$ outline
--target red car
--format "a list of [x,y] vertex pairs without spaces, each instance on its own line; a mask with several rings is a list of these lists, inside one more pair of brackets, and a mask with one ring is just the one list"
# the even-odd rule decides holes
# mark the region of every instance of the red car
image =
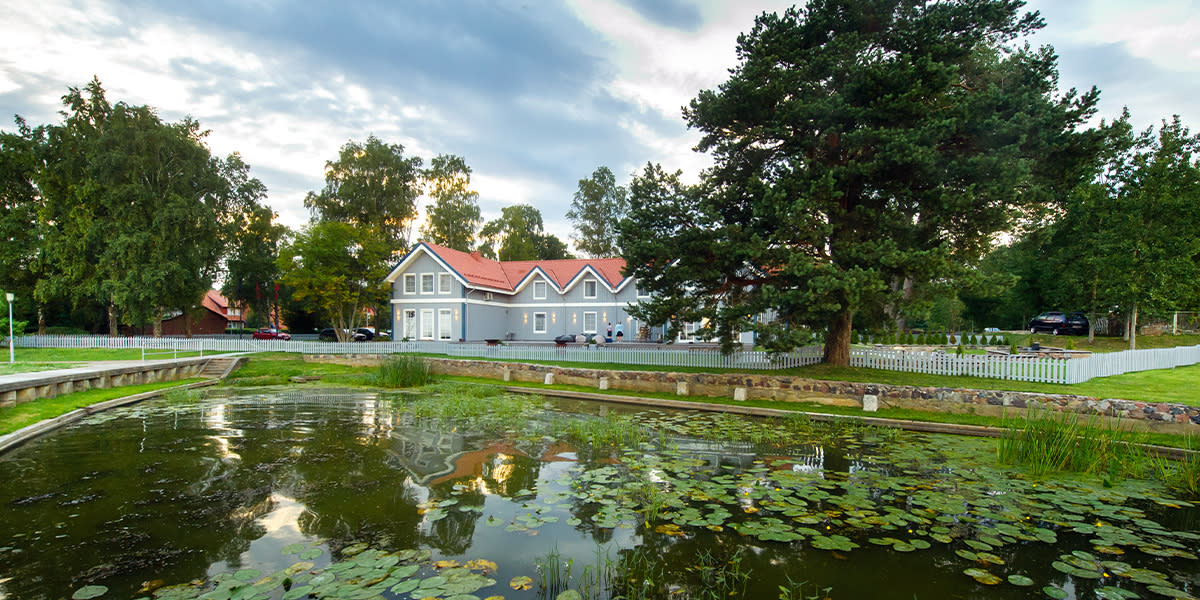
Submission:
[[264,327],[259,329],[252,334],[254,339],[267,339],[290,340],[291,338],[290,334],[278,330],[273,328]]

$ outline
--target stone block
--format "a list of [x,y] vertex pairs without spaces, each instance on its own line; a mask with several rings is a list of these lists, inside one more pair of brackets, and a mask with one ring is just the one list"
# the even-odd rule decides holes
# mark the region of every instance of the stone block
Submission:
[[688,396],[689,392],[689,386],[688,382],[684,381],[678,381],[676,384],[676,395]]
[[733,399],[736,401],[745,401],[747,398],[747,388],[743,387],[735,387],[733,395]]
[[555,374],[551,372],[545,374],[544,381],[545,385],[550,385],[554,384],[555,380]]
[[868,394],[863,396],[862,407],[865,412],[874,412],[878,411],[878,395]]
[[598,381],[598,390],[609,390],[609,377],[601,377]]
[[503,381],[508,382],[512,382],[512,371],[509,367],[504,367],[502,371],[502,377]]

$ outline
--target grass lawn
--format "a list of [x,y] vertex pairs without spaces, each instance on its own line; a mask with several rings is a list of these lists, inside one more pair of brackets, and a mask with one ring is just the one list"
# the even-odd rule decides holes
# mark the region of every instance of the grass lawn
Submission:
[[11,364],[6,362],[0,364],[0,375],[4,375],[70,368],[80,365],[77,363],[71,363],[55,362],[51,363],[35,362],[17,362]]
[[[16,348],[15,353],[16,364],[31,363],[65,362],[76,363],[95,361],[142,360],[142,350],[138,348],[118,349],[86,348]],[[146,359],[151,360],[159,360],[174,357],[174,353],[162,350],[152,350],[148,349]],[[178,352],[179,357],[186,357],[201,356],[199,351],[193,352]]]
[[[1060,394],[1073,394],[1106,398],[1115,398],[1153,402],[1170,402],[1200,406],[1200,365],[1134,373],[1094,379],[1084,383],[1071,385],[1013,381],[974,377],[933,375],[851,367],[838,367],[822,364],[783,370],[717,370],[693,367],[665,367],[634,365],[616,365],[608,363],[590,363],[488,359],[498,362],[521,362],[579,368],[691,373],[722,372],[769,374],[830,381],[842,381],[915,386],[997,390]],[[457,358],[443,355],[423,354],[423,356],[442,358]]]
[[321,376],[323,382],[351,385],[367,385],[366,379],[378,370],[373,367],[358,367],[327,363],[305,362],[302,354],[294,353],[263,352],[249,355],[249,360],[247,364],[233,373],[225,382],[230,385],[243,386],[290,384],[290,378],[296,376]]
[[79,408],[112,399],[176,386],[204,380],[202,377],[183,380],[124,386],[101,389],[93,389],[20,404],[13,407],[0,408],[0,436],[46,419],[58,416]]
[[[1003,333],[1001,335],[1020,346],[1028,346],[1032,340],[1037,340],[1042,346],[1065,347],[1069,340],[1074,343],[1076,350],[1089,350],[1093,352],[1115,352],[1129,350],[1128,342],[1120,337],[1097,336],[1094,342],[1089,344],[1086,335],[1080,336],[1071,336],[1065,335],[1055,336],[1044,333],[1033,335],[1026,333],[1011,334]],[[1139,335],[1136,339],[1137,349],[1165,348],[1183,346],[1200,345],[1200,334],[1180,334],[1178,335]]]

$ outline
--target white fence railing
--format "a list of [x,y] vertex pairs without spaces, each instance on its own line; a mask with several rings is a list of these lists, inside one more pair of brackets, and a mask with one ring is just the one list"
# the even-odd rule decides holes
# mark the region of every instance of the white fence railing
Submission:
[[[791,368],[821,363],[822,349],[816,346],[804,347],[786,354],[746,351],[725,355],[710,347],[617,345],[591,346],[578,345],[566,346],[510,344],[492,346],[484,344],[430,341],[352,343],[302,341],[257,340],[250,338],[177,338],[37,335],[15,338],[17,347],[140,349],[187,352],[291,352],[310,354],[369,354],[426,353],[471,358],[724,369],[747,369],[770,370]],[[1069,384],[1130,372],[1170,368],[1200,363],[1200,346],[1128,351],[1068,359],[1042,357],[915,352],[880,348],[852,348],[850,355],[850,366],[939,375],[966,376],[1033,382]]]

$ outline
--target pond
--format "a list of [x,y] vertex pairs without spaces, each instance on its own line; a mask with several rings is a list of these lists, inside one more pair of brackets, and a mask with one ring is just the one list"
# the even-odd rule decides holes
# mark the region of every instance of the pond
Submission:
[[1200,594],[1200,510],[1150,481],[1031,478],[996,462],[995,441],[909,433],[892,429],[645,409],[501,394],[492,387],[440,386],[415,394],[381,395],[318,389],[230,391],[153,401],[88,417],[0,457],[0,599],[123,598],[503,598],[1109,598],[1192,597]]

